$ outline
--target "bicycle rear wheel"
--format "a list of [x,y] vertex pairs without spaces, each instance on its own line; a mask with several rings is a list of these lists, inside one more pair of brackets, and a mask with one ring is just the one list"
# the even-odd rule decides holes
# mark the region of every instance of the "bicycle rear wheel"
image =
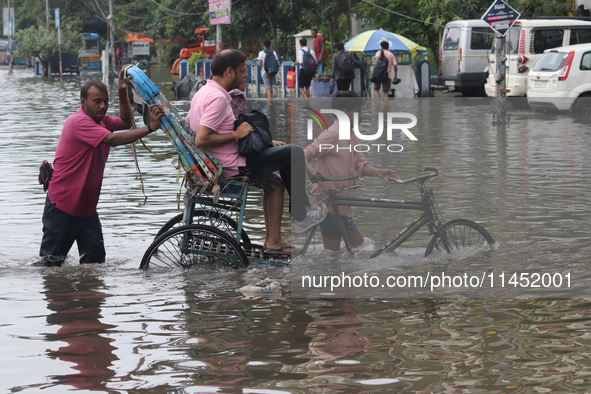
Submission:
[[[193,224],[200,224],[215,227],[229,234],[235,239],[237,235],[237,229],[238,227],[236,221],[232,218],[215,210],[209,211],[202,209],[193,209]],[[155,237],[156,238],[173,228],[185,225],[183,221],[183,212],[175,216],[162,226]],[[240,239],[241,243],[250,244],[251,242],[244,228],[242,227]]]
[[176,267],[187,268],[219,264],[229,266],[233,268],[245,268],[249,263],[244,251],[230,235],[219,229],[211,226],[192,224],[176,227],[157,237],[144,254],[140,265],[140,269],[147,269],[151,267],[157,267],[172,268]]
[[488,250],[495,242],[492,236],[480,225],[470,220],[464,219],[453,219],[445,223],[447,237],[441,237],[439,232],[435,232],[431,237],[425,253],[425,257],[429,256],[434,251],[447,251],[451,253],[458,251],[472,249],[476,251]]

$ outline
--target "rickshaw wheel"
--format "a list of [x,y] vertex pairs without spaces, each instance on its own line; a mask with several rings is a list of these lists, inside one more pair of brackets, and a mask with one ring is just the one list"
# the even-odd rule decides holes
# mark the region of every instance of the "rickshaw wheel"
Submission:
[[217,265],[228,266],[232,268],[242,268],[248,266],[249,262],[243,250],[233,237],[216,227],[197,224],[192,224],[175,227],[157,237],[146,251],[141,261],[140,268],[145,269],[158,267],[167,268],[179,267],[184,268],[201,267]]
[[[194,209],[193,214],[193,224],[200,224],[215,227],[229,234],[235,239],[237,235],[237,229],[238,227],[236,222],[233,218],[215,211],[208,211],[201,209]],[[162,226],[155,237],[156,238],[173,228],[184,225],[183,220],[183,213],[182,213],[175,216]],[[241,243],[250,244],[251,242],[244,228],[242,227],[240,239]]]

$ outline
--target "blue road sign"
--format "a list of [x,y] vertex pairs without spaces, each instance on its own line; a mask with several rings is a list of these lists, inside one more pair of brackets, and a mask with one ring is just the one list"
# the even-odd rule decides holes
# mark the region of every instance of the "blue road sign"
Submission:
[[521,13],[519,13],[502,0],[495,0],[494,2],[484,14],[481,19],[488,23],[490,27],[504,37],[506,33],[519,17]]
[[56,8],[55,11],[55,28],[59,28],[60,26],[60,17],[59,8]]

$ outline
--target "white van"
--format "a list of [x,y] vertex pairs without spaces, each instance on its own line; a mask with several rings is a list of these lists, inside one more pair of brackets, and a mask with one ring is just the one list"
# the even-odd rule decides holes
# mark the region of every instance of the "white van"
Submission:
[[591,44],[581,44],[546,50],[543,55],[528,75],[528,104],[535,110],[559,110],[566,111],[572,109],[575,114],[589,113],[591,97]]
[[447,86],[466,95],[483,94],[483,88],[488,74],[486,70],[488,63],[488,58],[494,33],[488,24],[481,20],[458,20],[447,23],[445,29],[440,47],[439,77],[441,82]]
[[[542,55],[546,49],[591,42],[591,22],[573,19],[518,19],[505,36],[506,44],[507,66],[505,84],[507,96],[527,96],[527,76],[530,70]],[[495,38],[489,59],[489,73],[485,89],[487,96],[495,97],[497,88],[495,80],[496,59],[495,46],[499,39]]]

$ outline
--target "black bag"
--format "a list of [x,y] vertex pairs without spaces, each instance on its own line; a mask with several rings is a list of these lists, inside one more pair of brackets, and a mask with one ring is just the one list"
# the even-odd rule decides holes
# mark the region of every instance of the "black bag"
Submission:
[[345,78],[355,77],[354,64],[351,54],[345,51],[341,51],[343,52],[337,53],[338,62],[337,66],[341,76]]
[[272,146],[273,142],[269,124],[267,117],[262,113],[256,110],[252,110],[250,113],[244,114],[240,114],[234,123],[234,131],[244,122],[249,123],[254,130],[247,136],[239,140],[239,155],[245,157],[255,156],[267,148]]
[[42,164],[39,169],[39,174],[38,178],[39,184],[43,185],[44,191],[45,192],[47,192],[49,183],[52,177],[53,171],[54,170],[52,164],[47,161],[48,160],[43,160]]
[[306,75],[313,77],[316,74],[317,70],[317,64],[316,60],[311,54],[310,50],[308,48],[304,48],[308,50],[306,52],[303,47],[303,49],[301,49],[303,52],[303,57],[302,66],[304,71]]
[[275,59],[274,51],[270,49],[264,49],[265,56],[264,63],[264,68],[265,72],[271,76],[273,76],[277,74],[279,70],[279,66],[276,57]]
[[377,60],[370,79],[370,82],[375,83],[381,83],[388,75],[388,66],[389,62],[384,53],[384,51],[382,48],[380,58]]

